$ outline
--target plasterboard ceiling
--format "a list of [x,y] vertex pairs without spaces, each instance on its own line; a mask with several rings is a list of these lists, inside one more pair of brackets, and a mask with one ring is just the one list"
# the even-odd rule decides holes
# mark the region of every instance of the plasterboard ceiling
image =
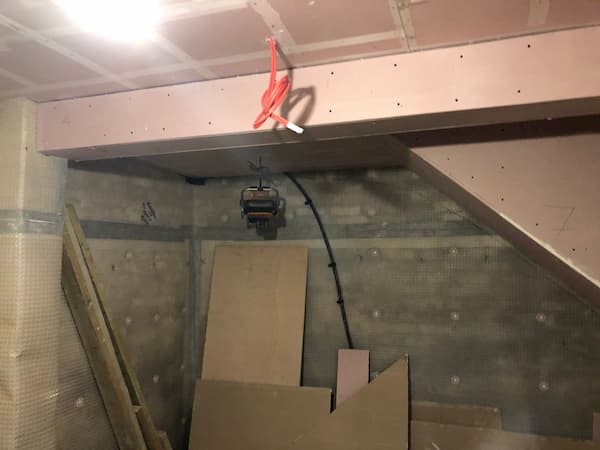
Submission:
[[163,12],[158,36],[147,42],[135,44],[116,43],[95,35],[82,33],[51,0],[1,0],[0,5],[0,99],[24,95],[37,101],[54,100],[263,72],[268,70],[269,58],[266,40],[273,33],[288,59],[281,66],[296,67],[446,46],[566,28],[600,24],[600,0],[249,0],[162,0]]

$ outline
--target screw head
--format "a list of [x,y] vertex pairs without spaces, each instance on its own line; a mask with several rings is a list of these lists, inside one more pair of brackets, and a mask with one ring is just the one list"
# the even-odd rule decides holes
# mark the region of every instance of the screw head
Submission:
[[453,375],[450,380],[451,384],[456,385],[460,384],[460,377],[456,375]]

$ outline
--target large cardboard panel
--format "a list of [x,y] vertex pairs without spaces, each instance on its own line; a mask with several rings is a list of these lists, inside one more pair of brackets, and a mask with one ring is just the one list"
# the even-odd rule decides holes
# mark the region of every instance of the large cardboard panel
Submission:
[[344,403],[325,419],[321,421],[317,428],[303,436],[290,449],[297,450],[399,450],[408,449],[408,356],[405,355],[398,361],[368,385]]
[[209,310],[201,378],[218,380],[296,386],[300,384],[304,325],[308,249],[303,247],[265,246],[225,246],[216,248],[212,277]]
[[502,422],[500,410],[496,408],[479,406],[467,405],[444,404],[422,401],[413,401],[411,404],[411,419],[416,421],[427,422],[431,422],[443,424],[485,428],[502,430]]
[[369,350],[340,349],[338,353],[337,382],[336,389],[336,407],[339,407],[343,402],[351,397],[368,384],[369,380]]
[[331,405],[331,389],[320,388],[257,385],[217,381],[199,380],[196,388],[189,450],[280,450],[288,447],[294,440],[326,418],[329,414]]
[[600,443],[589,441],[583,441],[566,438],[552,437],[515,433],[489,429],[413,421],[411,425],[411,450],[523,450],[600,450]]

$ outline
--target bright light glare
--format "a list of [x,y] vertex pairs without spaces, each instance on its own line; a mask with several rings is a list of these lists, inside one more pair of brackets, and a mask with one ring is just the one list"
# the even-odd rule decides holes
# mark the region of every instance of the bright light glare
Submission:
[[159,18],[159,0],[54,0],[84,31],[97,34],[108,39],[123,41],[139,41],[149,39],[154,35]]

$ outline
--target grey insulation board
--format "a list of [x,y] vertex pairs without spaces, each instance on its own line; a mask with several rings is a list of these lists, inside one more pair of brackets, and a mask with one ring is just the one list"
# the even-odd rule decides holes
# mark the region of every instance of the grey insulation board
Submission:
[[202,373],[204,379],[296,386],[300,385],[305,308],[308,249],[300,246],[224,246],[216,248],[212,275],[210,301]]

